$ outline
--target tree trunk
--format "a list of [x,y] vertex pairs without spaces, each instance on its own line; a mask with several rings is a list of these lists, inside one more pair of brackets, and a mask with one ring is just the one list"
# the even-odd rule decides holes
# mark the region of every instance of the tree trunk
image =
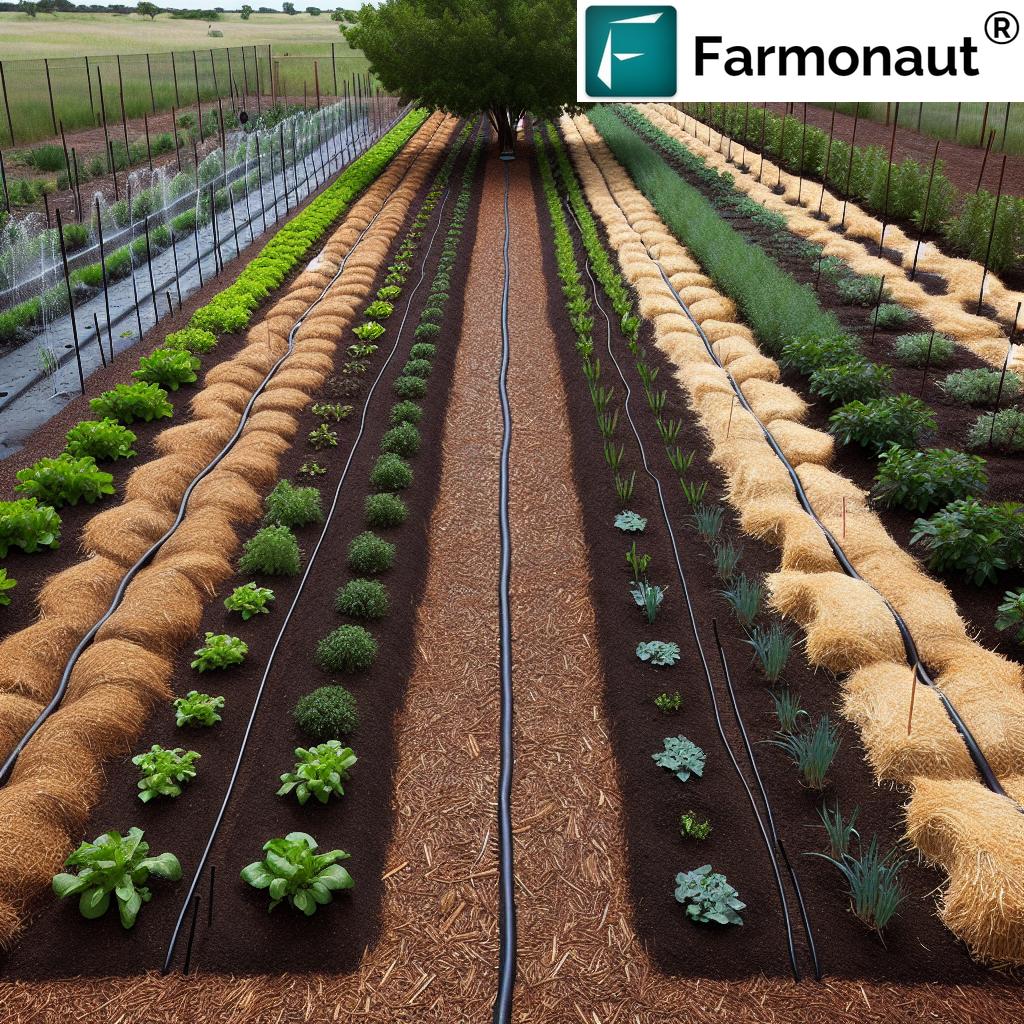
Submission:
[[516,126],[521,115],[512,109],[504,106],[491,107],[489,114],[497,132],[500,150],[503,155],[514,156],[516,141]]

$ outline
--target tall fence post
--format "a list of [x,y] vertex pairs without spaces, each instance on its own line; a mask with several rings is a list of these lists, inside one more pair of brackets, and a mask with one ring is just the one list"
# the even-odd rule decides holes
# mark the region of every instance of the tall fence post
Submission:
[[173,50],[171,54],[172,72],[175,95],[175,106],[180,108],[181,102],[179,92],[178,80],[176,68],[175,54]]
[[0,186],[2,186],[3,195],[6,212],[10,213],[10,201],[7,183],[6,174],[2,151],[0,151]]
[[1004,154],[1000,174],[987,249],[980,289],[977,312],[980,316],[984,302],[984,294],[991,257],[998,217],[999,208],[1004,181],[1008,155]]
[[9,103],[3,62],[0,60],[0,87],[2,87],[2,92],[11,145],[15,145],[15,138]]
[[153,82],[150,53],[146,52],[146,61],[147,71],[151,101],[151,109],[154,114],[157,112]]
[[57,120],[55,110],[49,65],[48,59],[44,59],[44,64],[49,100],[49,102],[54,135],[57,133]]
[[214,52],[212,48],[209,51],[210,54],[214,93],[219,100],[220,96],[220,91],[218,82]]
[[883,255],[884,247],[884,237],[887,229],[890,205],[891,179],[896,137],[900,111],[900,104],[896,102],[895,117],[893,122],[886,178],[884,209],[879,244],[879,255]]
[[858,101],[855,106],[855,111],[854,122],[851,140],[847,177],[844,192],[844,199],[843,212],[840,226],[840,230],[845,230],[845,223],[847,215],[850,196],[850,189],[852,181],[852,174],[855,151],[856,138],[859,121],[859,112],[860,104]]
[[122,71],[120,58],[117,54],[117,63],[119,87],[119,95],[125,145],[127,163],[130,167],[129,146],[127,124]]
[[927,229],[930,203],[937,166],[937,162],[940,140],[937,139],[933,157],[920,228],[910,279],[913,282],[916,278],[920,253],[923,242],[924,235]]
[[96,120],[96,116],[93,93],[89,58],[87,55],[84,59],[85,65],[85,70],[88,88],[91,117],[91,123],[95,126]]

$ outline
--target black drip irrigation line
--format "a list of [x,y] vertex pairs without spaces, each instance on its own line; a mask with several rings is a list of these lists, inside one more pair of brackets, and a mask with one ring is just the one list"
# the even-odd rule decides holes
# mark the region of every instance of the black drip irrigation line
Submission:
[[[427,261],[443,218],[443,211],[451,187],[446,185],[438,210],[438,220],[422,258],[420,278],[409,294],[404,313],[392,347],[367,393],[360,420],[360,424],[339,479],[320,534],[312,550],[296,591],[270,651],[255,696],[251,712],[242,737],[235,763],[221,804],[198,862],[170,938],[161,973],[169,973],[176,947],[190,907],[197,898],[203,872],[220,829],[241,770],[243,760],[276,657],[311,574],[318,555],[332,525],[343,487],[365,431],[369,408],[378,386],[398,349],[414,298],[425,278]],[[343,270],[348,258],[390,200],[391,196],[360,234],[325,291],[335,283]],[[289,345],[308,313],[308,309],[289,333]],[[440,124],[431,136],[435,136]]]
[[[717,731],[731,763],[745,791],[763,839],[775,880],[785,926],[788,958],[794,979],[799,982],[802,978],[797,958],[788,904],[778,860],[753,793],[726,734],[710,668],[699,631],[687,581],[659,476],[651,469],[642,439],[633,417],[630,405],[632,390],[623,372],[613,349],[611,339],[611,320],[600,300],[597,283],[592,274],[588,257],[584,265],[593,289],[596,305],[606,322],[607,350],[625,390],[623,407],[637,446],[644,471],[655,487],[663,519],[671,544],[676,568],[697,652],[700,658],[714,714]],[[580,226],[570,206],[569,211],[578,231]],[[817,977],[817,960],[814,956]]]
[[498,985],[493,1010],[493,1024],[506,1024],[510,1021],[516,970],[516,917],[511,810],[511,791],[514,760],[511,631],[509,592],[511,561],[511,541],[509,521],[509,470],[512,422],[507,386],[510,351],[508,316],[510,285],[510,249],[511,227],[509,211],[510,163],[506,160],[504,167],[504,200],[503,282],[501,306],[502,355],[498,389],[502,415],[502,441],[499,474],[499,521],[501,548],[498,590],[499,604],[501,706],[500,711],[500,761],[498,802],[499,884],[499,960]]
[[[936,683],[922,660],[911,631],[904,620],[887,598],[859,574],[835,537],[818,516],[806,493],[797,473],[772,434],[756,414],[732,375],[720,360],[705,332],[674,287],[659,261],[648,251],[648,255],[656,264],[663,280],[678,304],[698,333],[709,356],[723,372],[740,405],[748,412],[760,429],[766,441],[785,468],[791,480],[798,502],[822,532],[843,572],[849,577],[866,584],[880,597],[894,621],[901,636],[908,665],[917,672],[917,678],[935,693],[963,742],[984,784],[991,792],[1010,799],[1001,785],[972,733],[940,686]],[[1018,810],[1024,812],[1024,808],[1017,804]]]
[[248,423],[254,404],[283,364],[293,352],[297,333],[309,315],[322,301],[340,277],[351,257],[390,200],[390,196],[359,234],[340,263],[337,271],[318,296],[297,319],[288,336],[287,349],[271,367],[246,404],[237,427],[222,449],[193,479],[185,490],[175,519],[166,532],[127,570],[106,612],[87,632],[75,648],[65,666],[57,689],[50,701],[18,742],[0,768],[0,786],[6,785],[19,756],[36,732],[60,706],[66,693],[72,673],[82,653],[90,646],[98,632],[120,606],[129,585],[146,566],[150,564],[166,542],[173,536],[184,520],[192,493],[201,481],[213,471],[234,447]]

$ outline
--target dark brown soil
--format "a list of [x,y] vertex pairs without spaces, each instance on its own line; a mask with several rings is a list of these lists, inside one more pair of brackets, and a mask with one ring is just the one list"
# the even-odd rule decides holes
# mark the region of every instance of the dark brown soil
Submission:
[[[948,362],[928,370],[906,367],[895,360],[895,342],[901,335],[926,331],[928,326],[920,317],[904,329],[872,332],[874,310],[843,304],[835,287],[825,276],[817,277],[814,266],[799,253],[799,239],[792,235],[792,245],[735,210],[716,201],[716,196],[665,151],[659,153],[689,184],[703,193],[732,227],[771,255],[777,263],[800,283],[816,288],[820,306],[836,315],[846,332],[862,338],[864,354],[873,361],[893,367],[892,394],[907,393],[923,398],[935,414],[938,429],[925,442],[929,447],[964,449],[969,430],[984,410],[959,405],[948,399],[935,383],[955,371],[989,366],[959,345]],[[997,585],[979,587],[955,577],[944,577],[960,610],[984,644],[1012,658],[1021,657],[1021,646],[994,628],[996,610],[1006,590],[1024,585],[1024,571],[1007,572]],[[984,451],[989,482],[989,500],[1020,500],[1024,468],[1020,456]],[[876,457],[855,445],[838,448],[832,466],[868,491],[872,488],[877,470]],[[832,409],[827,402],[810,394],[806,379],[793,370],[784,371],[782,380],[810,403],[807,425],[826,431]],[[904,549],[912,551],[909,538],[918,513],[875,507],[884,524]]]
[[[668,588],[662,612],[651,627],[632,604],[623,556],[634,536],[615,530],[612,520],[619,509],[588,392],[558,289],[547,210],[542,211],[551,322],[557,326],[564,383],[573,422],[574,474],[584,514],[606,687],[606,709],[619,768],[637,932],[661,970],[677,976],[733,978],[789,974],[783,918],[765,846],[715,724],[715,710],[677,582],[670,544],[653,488],[644,473],[624,416],[616,438],[627,450],[626,473],[637,470],[637,491],[627,506],[649,520],[637,542],[638,550],[652,555],[650,579]],[[828,863],[805,855],[826,846],[817,813],[820,799],[800,785],[796,769],[782,752],[767,745],[777,728],[765,682],[751,667],[751,654],[714,577],[712,555],[690,524],[689,509],[675,481],[623,338],[615,329],[612,344],[633,391],[631,406],[653,468],[661,477],[725,731],[746,775],[750,774],[724,684],[711,628],[717,617],[740,706],[769,795],[776,825],[798,872],[824,974],[858,979],[943,980],[978,985],[988,977],[935,917],[934,891],[942,877],[912,862],[902,873],[909,896],[887,931],[885,946],[850,914],[841,879]],[[843,744],[830,772],[829,802],[837,798],[846,814],[859,805],[861,833],[877,832],[886,846],[897,841],[902,831],[901,795],[874,785],[855,732],[837,710],[838,684],[829,674],[815,671],[795,652],[784,677],[814,719],[827,712],[838,725]],[[708,863],[726,875],[747,905],[743,927],[694,926],[673,898],[675,874]],[[665,418],[681,418],[685,424],[679,445],[696,453],[689,481],[708,480],[710,503],[722,499],[722,478],[708,460],[708,442],[677,388],[670,387]],[[709,756],[703,779],[682,783],[650,760],[667,736],[686,734]],[[741,570],[754,578],[778,567],[777,551],[743,539],[727,510],[725,534],[744,546]],[[678,641],[683,657],[675,667],[659,670],[641,664],[633,652],[638,641],[655,638]],[[679,837],[679,813],[691,809],[712,820],[713,834],[703,843]],[[624,393],[605,348],[604,320],[598,313],[594,352],[602,361],[604,385]],[[648,364],[659,368],[661,380],[671,380],[673,369],[655,348],[648,324],[641,333]],[[806,977],[811,969],[791,887],[786,883],[800,966]],[[679,691],[684,705],[678,714],[663,714],[652,704],[655,695]]]
[[[368,412],[364,439],[352,459],[348,480],[290,631],[285,635],[255,722],[241,773],[209,862],[216,868],[212,927],[207,924],[210,872],[203,885],[192,969],[230,973],[351,970],[377,936],[382,888],[381,872],[393,827],[394,728],[412,661],[416,607],[427,575],[423,551],[440,475],[442,433],[459,333],[449,330],[438,350],[421,422],[422,447],[413,461],[414,485],[403,494],[410,513],[404,526],[378,532],[397,545],[395,564],[382,578],[392,599],[389,617],[369,626],[381,649],[372,669],[352,677],[332,677],[313,664],[316,642],[346,620],[333,609],[335,591],[351,577],[344,560],[349,539],[364,530],[363,506],[379,437],[388,428],[394,380],[401,372],[442,246],[468,145],[456,169],[443,223],[426,264],[426,278],[412,305],[401,345],[383,377]],[[258,579],[277,595],[269,617],[244,622],[225,611],[220,599],[249,577],[237,577],[224,586],[207,609],[201,629],[240,635],[250,646],[243,666],[200,676],[189,667],[190,653],[180,653],[172,686],[177,695],[194,688],[227,696],[224,720],[208,732],[177,730],[170,709],[160,711],[136,749],[155,743],[189,746],[203,753],[198,776],[178,800],[141,805],[135,795],[137,772],[127,757],[109,766],[107,794],[95,811],[87,834],[136,824],[144,828],[154,851],[173,850],[182,862],[186,878],[177,885],[156,883],[153,902],[145,907],[133,932],[125,933],[112,915],[96,923],[83,920],[74,905],[49,903],[5,967],[4,975],[35,978],[148,971],[161,965],[186,886],[222,800],[262,672],[280,624],[297,588],[297,578]],[[349,740],[359,758],[342,799],[325,806],[275,797],[279,774],[292,768],[294,747],[307,744],[290,717],[297,698],[329,682],[348,686],[359,701],[360,724]],[[314,834],[322,850],[345,848],[356,887],[307,920],[284,905],[267,917],[268,898],[239,881],[238,870],[260,857],[264,840],[296,829]],[[303,439],[319,420],[307,412],[301,419],[297,442],[282,458],[280,477],[307,483],[295,474],[302,463],[316,458],[329,472],[315,480],[327,509],[358,427],[356,415],[338,426],[339,447],[316,453]],[[477,208],[471,206],[452,283],[448,323],[454,326],[461,310]],[[320,530],[315,525],[297,532],[306,556]],[[178,945],[176,964],[182,964],[187,929]],[[415,214],[429,181],[410,210]],[[438,223],[435,211],[426,238]]]

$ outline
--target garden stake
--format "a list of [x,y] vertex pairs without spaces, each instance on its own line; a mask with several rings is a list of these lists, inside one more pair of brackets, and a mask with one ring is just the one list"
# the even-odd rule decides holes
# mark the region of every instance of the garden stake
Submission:
[[1004,129],[1001,147],[1005,150],[1007,138],[1010,113],[1010,102],[1008,101],[1006,105],[1006,110],[1004,122]]
[[912,668],[912,686],[907,729],[907,735],[910,736],[912,731],[912,723],[915,703],[917,682],[918,678],[917,664],[916,662]]
[[[60,132],[65,161],[66,171],[70,189],[73,185],[73,179],[70,158],[63,126],[62,119],[60,122]],[[80,212],[77,220],[81,220]]]
[[[311,194],[309,180],[307,160],[305,155],[302,156],[302,167],[304,174],[306,189],[306,198]],[[298,157],[298,152],[296,137],[296,130],[293,122],[292,129],[292,149],[294,154]],[[298,194],[297,174],[296,177],[296,204],[298,205],[299,201]]]
[[49,102],[54,135],[57,133],[57,121],[55,112],[51,79],[48,59],[44,59],[45,74],[49,98]]
[[758,183],[762,182],[765,158],[765,143],[767,124],[767,102],[764,103],[762,111],[762,126],[760,144],[760,152],[761,160],[758,178]]
[[780,136],[779,150],[777,155],[778,165],[778,177],[777,184],[775,188],[776,193],[781,193],[782,189],[781,180],[783,168],[784,150],[787,128],[788,126],[787,117],[784,110],[782,117],[782,130]]
[[198,68],[196,52],[194,49],[192,52],[193,59],[196,100],[198,112],[198,120],[197,124],[199,129],[200,138],[200,142],[204,141],[203,132],[201,101],[198,73]]
[[814,288],[817,293],[819,291],[820,281],[824,259],[823,255],[817,259],[817,268]]
[[156,107],[154,90],[153,86],[152,71],[151,66],[150,55],[147,51],[146,56],[146,62],[149,85],[149,89],[151,97],[151,108],[153,113],[156,113]]
[[9,213],[11,208],[6,175],[2,151],[0,151],[0,185],[2,185],[3,194],[5,206],[5,210]]
[[1013,327],[1010,335],[1007,354],[1003,365],[992,415],[989,443],[988,446],[990,450],[994,447],[994,431],[1001,397],[1017,327],[1017,324],[1021,309],[1021,303],[1018,304]]
[[286,168],[283,131],[283,121],[279,125],[279,135],[280,151],[282,163],[282,170],[284,189],[285,213],[286,217],[289,211],[288,196],[288,188]]
[[[980,192],[982,188],[984,175],[987,168],[987,163],[992,147],[994,139],[994,132],[989,137],[984,153],[976,192]],[[981,141],[984,142],[984,136]]]
[[976,314],[980,315],[983,307],[985,289],[997,223],[998,214],[1005,175],[1007,157],[1004,153],[997,191],[985,261],[984,266]]
[[221,244],[220,235],[217,222],[214,190],[212,183],[209,188],[209,194],[211,225],[213,237],[213,251],[215,262],[215,276],[219,276],[219,274],[223,269],[223,255],[221,249]]
[[218,113],[218,117],[221,139],[222,160],[225,174],[227,170],[227,154],[226,145],[225,122],[221,97],[217,96]]
[[166,290],[165,294],[168,307],[169,316],[173,316],[173,306],[170,291]]
[[119,87],[119,98],[122,116],[122,121],[125,144],[127,166],[130,166],[129,144],[128,135],[123,83],[120,55],[117,55],[117,63]]
[[202,900],[201,895],[196,895],[193,901],[193,909],[186,949],[183,973],[187,976],[190,971],[192,951],[199,908]]
[[95,200],[97,231],[99,243],[101,268],[106,317],[106,321],[111,357],[112,362],[114,355],[110,311],[108,278],[105,257],[103,232],[99,198],[98,194]]
[[319,110],[321,105],[321,101],[319,84],[318,61],[314,60],[314,74],[317,110]]
[[148,274],[151,286],[151,295],[154,312],[154,323],[157,323],[159,318],[157,301],[155,293],[155,284],[152,266],[152,254],[150,240],[148,214],[144,219],[144,230],[147,258],[147,264]]
[[962,106],[962,102],[957,103],[954,133],[954,141],[959,142],[959,129],[961,118]]
[[851,138],[846,185],[844,191],[844,198],[843,213],[840,226],[840,231],[845,231],[845,223],[847,215],[852,177],[853,162],[855,150],[855,143],[859,119],[859,101],[855,106],[855,112],[853,129]]
[[885,200],[879,245],[879,257],[884,253],[884,237],[888,224],[891,188],[892,165],[900,108],[901,104],[897,103],[891,138],[886,180]]
[[984,107],[983,120],[980,137],[979,146],[984,142],[987,129],[990,107],[990,103],[986,102]]
[[176,248],[176,235],[172,224],[170,231],[172,254],[175,272],[175,283],[177,292],[179,311],[181,307],[182,301],[179,266]]
[[109,151],[109,160],[114,188],[115,201],[119,200],[118,184],[114,157],[113,144],[112,140],[108,141]]
[[193,224],[193,234],[197,260],[196,263],[200,279],[200,287],[204,287],[203,275],[198,235],[199,207],[201,200],[201,196],[197,195],[196,208],[196,214]]
[[253,219],[251,210],[248,183],[248,175],[243,172],[243,179],[245,186],[243,190],[245,202],[247,220],[250,237],[250,244],[254,243],[254,235],[252,223]]
[[[257,171],[261,202],[261,214],[264,234],[267,229],[265,206],[264,184],[262,173],[262,160],[260,148],[260,137],[257,131],[256,136],[257,166]],[[275,199],[275,210],[276,208],[276,197]]]
[[915,280],[917,271],[920,252],[928,220],[928,212],[930,208],[930,202],[937,165],[937,159],[940,143],[937,139],[935,146],[923,214],[910,278],[911,282]]
[[923,371],[919,397],[923,397],[927,379],[927,375],[930,368],[930,364],[932,356],[933,345],[936,332],[932,330],[930,339],[926,356],[926,360]]
[[824,169],[822,186],[817,215],[818,219],[823,219],[823,202],[829,175],[829,170],[831,162],[831,154],[833,146],[837,103],[833,102],[832,106],[830,132]]
[[884,293],[886,277],[884,274],[881,279],[878,295],[875,308],[875,314],[873,321],[871,339],[871,344],[873,344],[875,339],[877,328],[878,318],[880,307]]
[[139,306],[139,298],[134,263],[134,254],[129,246],[131,274],[130,273],[133,290],[134,304],[134,310],[136,315],[139,334],[140,340],[144,334],[141,318],[141,314]]
[[78,164],[76,151],[73,146],[71,149],[72,163],[74,171],[74,182],[76,193],[79,214],[78,219],[80,224],[84,219],[84,207],[82,202]]
[[69,271],[63,232],[61,213],[59,207],[56,210],[57,230],[59,239],[63,270],[69,304],[69,313],[71,321],[75,354],[82,396],[85,394],[84,375],[81,358],[79,338],[74,310],[74,301],[70,281]]
[[102,342],[100,327],[98,319],[98,315],[94,312],[94,327],[96,340],[103,368],[106,368],[107,362]]
[[0,86],[2,90],[6,115],[11,145],[15,145],[15,138],[13,130],[13,122],[11,118],[5,75],[2,61],[0,61]]
[[214,899],[216,872],[216,865],[211,865],[210,872],[210,877],[209,894],[207,912],[207,925],[210,929],[213,924],[213,917]]
[[735,393],[731,397],[731,401],[729,415],[727,425],[726,439],[729,438],[731,431],[731,426],[736,399]]
[[148,124],[148,116],[144,111],[144,131],[146,142],[148,163],[151,174],[154,170],[153,165],[151,144],[150,135]]
[[48,196],[46,192],[43,192],[42,196],[44,208],[46,228],[50,228],[50,214]]
[[236,251],[236,257],[240,255],[238,240],[238,229],[234,201],[230,191],[230,187],[226,187],[226,191],[229,208],[231,215],[233,231],[233,239]]
[[171,52],[172,73],[175,96],[175,107],[180,107],[181,103],[180,98],[174,51]]
[[802,205],[802,190],[804,174],[804,161],[806,150],[807,126],[807,103],[803,103],[803,129],[801,145],[799,168],[799,181],[797,205]]
[[747,171],[746,152],[749,136],[749,118],[750,104],[746,101],[745,108],[743,134],[743,146],[741,158],[739,166],[741,170]]
[[210,57],[214,91],[216,97],[220,100],[220,94],[217,76],[215,59],[212,47],[209,51]]

